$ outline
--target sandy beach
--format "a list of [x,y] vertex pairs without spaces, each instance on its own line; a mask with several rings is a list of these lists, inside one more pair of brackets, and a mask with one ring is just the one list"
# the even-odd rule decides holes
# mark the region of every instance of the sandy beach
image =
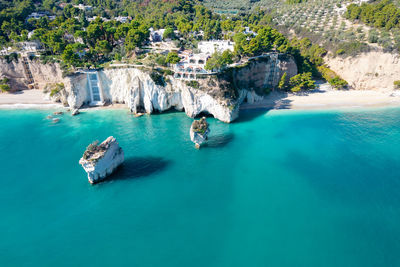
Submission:
[[397,94],[392,91],[359,90],[345,90],[347,91],[329,90],[325,91],[313,90],[315,91],[299,94],[276,92],[272,92],[265,100],[252,104],[248,103],[244,103],[241,105],[241,109],[255,109],[259,108],[278,109],[311,110],[326,109],[358,108],[379,107],[389,107],[400,106],[400,94]]
[[0,108],[6,109],[11,108],[19,109],[30,108],[57,108],[62,107],[62,105],[45,99],[45,94],[40,90],[22,90],[24,91],[19,91],[15,93],[4,93],[0,94]]
[[[389,107],[400,106],[400,92],[367,90],[349,90],[345,91],[331,90],[315,90],[310,92],[297,94],[277,92],[273,92],[262,101],[254,103],[243,103],[240,109],[283,109],[306,110],[353,108],[384,107]],[[61,104],[45,99],[45,96],[41,90],[26,90],[12,94],[4,93],[0,95],[0,109],[4,109],[49,108],[62,108]],[[125,104],[114,104],[103,107],[93,107],[97,109],[109,108],[116,109],[126,108]]]

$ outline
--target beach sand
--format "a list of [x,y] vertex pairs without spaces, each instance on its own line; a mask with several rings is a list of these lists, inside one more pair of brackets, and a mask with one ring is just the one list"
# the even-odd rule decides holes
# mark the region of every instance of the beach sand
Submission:
[[29,108],[53,108],[62,107],[62,105],[53,102],[45,99],[45,94],[41,90],[37,90],[33,89],[34,90],[26,90],[20,91],[13,93],[4,93],[0,94],[0,108],[14,108],[18,109]]
[[[388,91],[362,90],[346,90],[342,91],[336,90],[315,90],[310,92],[297,94],[277,92],[273,92],[262,101],[254,103],[243,103],[240,109],[293,109],[297,110],[324,109],[356,108],[400,106],[400,92]],[[26,90],[11,94],[5,93],[0,94],[0,108],[13,108],[17,109],[30,108],[61,108],[62,105],[45,99],[45,96],[41,90]],[[126,104],[115,104],[102,107],[93,107],[96,109],[104,109],[102,108],[116,109],[127,108]]]
[[265,100],[252,104],[248,103],[244,103],[241,105],[241,109],[255,109],[259,108],[276,109],[293,109],[297,110],[324,109],[359,108],[400,106],[400,95],[392,91],[359,90],[333,90],[321,91],[315,90],[311,92],[298,94],[277,92],[272,92]]

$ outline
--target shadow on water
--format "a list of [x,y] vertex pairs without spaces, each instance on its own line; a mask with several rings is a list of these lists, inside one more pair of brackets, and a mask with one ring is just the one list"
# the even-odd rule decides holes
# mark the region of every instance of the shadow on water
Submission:
[[256,109],[240,110],[240,111],[238,119],[233,122],[235,123],[239,123],[248,122],[253,120],[260,116],[261,116],[267,113],[270,109],[264,108],[258,108],[260,109]]
[[266,97],[265,101],[257,102],[253,104],[247,104],[245,101],[240,110],[239,117],[235,122],[246,122],[251,121],[255,119],[260,116],[267,114],[270,110],[277,109],[281,110],[284,109],[290,109],[292,106],[292,100],[287,99],[289,93],[281,92],[274,92]]
[[117,171],[112,174],[107,180],[109,181],[114,180],[124,180],[131,179],[148,176],[164,170],[165,170],[171,162],[161,157],[132,157],[134,158],[129,158],[125,160],[123,164],[119,167]]
[[208,140],[204,146],[204,147],[219,148],[224,147],[230,143],[231,143],[234,138],[234,134],[230,133],[228,134],[220,135],[209,137]]

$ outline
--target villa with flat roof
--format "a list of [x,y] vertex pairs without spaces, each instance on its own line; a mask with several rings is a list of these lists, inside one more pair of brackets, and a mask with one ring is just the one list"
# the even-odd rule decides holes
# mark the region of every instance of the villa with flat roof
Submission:
[[234,42],[227,40],[213,40],[211,41],[202,41],[198,43],[198,49],[199,49],[201,53],[210,54],[212,54],[217,51],[220,52],[222,52],[226,50],[234,51]]
[[205,70],[205,66],[206,62],[210,55],[202,53],[200,54],[185,53],[181,53],[181,62],[174,65],[174,78],[181,79],[189,80],[193,80],[198,79],[200,75],[205,75],[210,74],[213,72]]

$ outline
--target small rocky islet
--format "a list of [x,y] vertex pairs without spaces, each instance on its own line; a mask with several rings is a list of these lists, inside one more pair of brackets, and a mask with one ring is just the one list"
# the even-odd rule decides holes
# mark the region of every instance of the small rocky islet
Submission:
[[208,135],[210,132],[209,125],[205,117],[202,117],[202,118],[193,122],[190,129],[190,137],[192,142],[195,143],[195,146],[198,150],[202,144],[208,139]]
[[116,139],[112,136],[110,136],[100,144],[96,141],[89,145],[86,149],[82,157],[79,162],[87,173],[89,182],[93,184],[103,180],[114,172],[124,161],[124,154],[123,150],[119,145]]

